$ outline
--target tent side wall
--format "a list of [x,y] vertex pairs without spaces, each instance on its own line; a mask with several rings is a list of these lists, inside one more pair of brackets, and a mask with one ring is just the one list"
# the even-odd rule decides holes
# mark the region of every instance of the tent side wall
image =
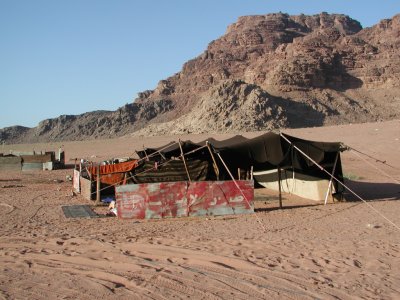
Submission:
[[[300,173],[297,173],[290,169],[286,169],[280,170],[280,181],[277,168],[272,170],[255,172],[254,177],[257,182],[264,187],[272,190],[279,191],[279,184],[280,182],[281,191],[287,193],[312,200],[318,201],[322,201],[325,199],[329,185],[329,180]],[[336,193],[336,189],[334,187],[332,193]]]

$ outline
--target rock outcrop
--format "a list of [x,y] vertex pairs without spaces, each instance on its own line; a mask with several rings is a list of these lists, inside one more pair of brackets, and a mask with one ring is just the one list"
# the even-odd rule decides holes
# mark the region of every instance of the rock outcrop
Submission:
[[204,53],[184,64],[180,72],[160,82],[155,89],[140,93],[135,101],[113,112],[98,111],[76,116],[65,116],[41,122],[37,128],[12,131],[9,127],[0,131],[0,139],[9,143],[106,137],[125,135],[129,133],[144,134],[216,132],[266,130],[278,128],[315,126],[394,119],[400,117],[400,14],[364,30],[359,23],[347,16],[323,13],[311,16],[279,14],[240,17],[237,22],[229,26],[223,36],[209,44]]

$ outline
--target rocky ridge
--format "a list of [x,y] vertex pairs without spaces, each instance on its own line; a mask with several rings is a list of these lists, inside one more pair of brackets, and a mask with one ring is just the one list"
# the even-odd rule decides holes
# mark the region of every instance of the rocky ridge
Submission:
[[240,17],[237,22],[229,26],[223,36],[209,44],[207,48],[200,56],[185,63],[180,72],[160,82],[154,90],[141,92],[134,102],[114,111],[97,111],[75,116],[65,116],[43,121],[35,128],[12,127],[0,130],[0,139],[8,143],[116,137],[127,134],[152,135],[171,133],[232,132],[262,130],[290,127],[304,127],[395,119],[400,117],[400,14],[383,21],[373,27],[363,29],[358,22],[345,15],[323,13],[311,16],[279,14]]

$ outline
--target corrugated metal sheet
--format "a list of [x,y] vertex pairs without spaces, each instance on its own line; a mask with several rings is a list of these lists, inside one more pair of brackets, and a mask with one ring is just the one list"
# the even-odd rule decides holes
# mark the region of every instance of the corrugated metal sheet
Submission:
[[175,182],[157,183],[125,185],[116,187],[116,204],[119,218],[126,219],[155,219],[175,217],[216,215],[239,214],[254,213],[253,198],[254,200],[254,186],[253,181],[236,181],[242,191],[239,190],[233,181],[203,181],[201,182]]
[[43,170],[43,163],[35,162],[37,163],[25,163],[25,161],[22,165],[22,171],[37,170]]

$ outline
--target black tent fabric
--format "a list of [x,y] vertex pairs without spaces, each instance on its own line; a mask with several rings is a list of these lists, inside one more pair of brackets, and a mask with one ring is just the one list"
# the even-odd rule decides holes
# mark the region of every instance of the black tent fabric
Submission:
[[[230,176],[225,169],[219,160],[212,156],[219,153],[234,176],[238,177],[238,169],[248,171],[252,168],[255,171],[259,171],[270,170],[279,168],[284,169],[291,169],[296,172],[317,177],[323,179],[330,179],[330,176],[324,172],[310,160],[297,150],[294,146],[298,147],[302,151],[313,160],[320,165],[330,173],[335,169],[334,176],[343,182],[340,153],[343,149],[341,143],[335,142],[321,142],[305,140],[285,134],[277,134],[272,132],[268,132],[257,137],[250,139],[238,135],[226,140],[219,141],[212,138],[196,143],[191,141],[186,141],[171,143],[159,148],[147,149],[137,152],[140,157],[148,157],[149,160],[160,161],[167,160],[181,155],[180,145],[184,153],[192,152],[184,157],[189,161],[195,159],[197,160],[208,161],[210,165],[217,163],[214,168],[220,172],[209,172],[207,180],[229,180]],[[341,191],[341,186],[334,182],[335,187],[337,191]],[[212,154],[206,146],[208,142],[212,151]],[[334,168],[335,162],[337,162],[337,166]],[[196,149],[202,149],[195,152]]]
[[187,168],[190,175],[190,180],[197,181],[204,181],[210,177],[209,172],[211,168],[207,161],[197,160],[193,160],[186,162],[186,167],[182,160],[170,160],[158,165],[158,162],[147,161],[143,163],[137,168],[130,173],[130,177],[133,179],[134,183],[146,183],[165,182],[188,181],[189,179],[186,169]]

